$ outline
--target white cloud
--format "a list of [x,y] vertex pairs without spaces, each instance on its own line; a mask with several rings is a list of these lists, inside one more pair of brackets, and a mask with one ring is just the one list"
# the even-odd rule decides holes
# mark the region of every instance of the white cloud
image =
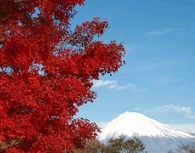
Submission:
[[93,83],[94,83],[93,87],[95,88],[102,87],[108,87],[109,89],[120,90],[130,90],[137,91],[138,89],[138,88],[135,84],[131,83],[124,85],[119,85],[116,80],[104,80],[106,81],[100,80],[94,80]]
[[99,87],[108,86],[110,88],[117,86],[117,82],[114,80],[105,80],[107,81],[99,80],[94,80],[93,83],[93,87],[95,88]]
[[162,106],[156,107],[145,111],[145,113],[152,113],[150,112],[155,113],[166,113],[170,112],[175,113],[173,112],[183,114],[184,116],[190,119],[195,119],[195,114],[192,109],[191,107],[187,106],[171,105],[164,105]]
[[103,122],[99,122],[95,123],[99,126],[97,127],[104,128],[106,125],[107,127],[107,125],[109,121],[105,122],[107,121]]
[[171,126],[182,131],[189,133],[195,133],[195,124],[171,124]]
[[152,36],[161,36],[172,32],[174,29],[170,28],[164,28],[162,29],[156,30],[147,32],[147,35]]
[[136,85],[131,83],[130,84],[124,85],[119,85],[117,84],[116,86],[112,86],[111,88],[119,90],[126,90],[124,89],[134,90],[135,91],[136,90],[137,92],[138,89]]

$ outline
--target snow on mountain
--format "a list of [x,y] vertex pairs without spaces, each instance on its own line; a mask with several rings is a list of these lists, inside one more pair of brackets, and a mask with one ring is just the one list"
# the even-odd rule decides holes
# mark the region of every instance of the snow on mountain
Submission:
[[190,138],[194,137],[192,136],[191,135],[172,128],[171,128],[168,126],[149,118],[142,114],[134,112],[125,112],[117,117],[117,118],[108,123],[109,124],[105,127],[107,128],[102,129],[102,133],[99,135],[100,139],[101,140],[106,138],[110,136],[108,135],[113,135],[118,136],[122,134],[126,134],[125,135],[130,137],[135,136],[140,136],[159,137],[175,137],[186,138]]
[[195,137],[187,133],[177,130],[159,122],[147,117],[144,115],[139,113],[133,112],[125,112],[114,119],[110,122],[100,131],[103,131],[99,134],[98,139],[103,142],[106,142],[110,137],[115,138],[121,135],[124,135],[128,137],[137,137],[141,139],[146,146],[147,151],[150,153],[150,152],[154,153],[158,152],[159,153],[164,153],[168,151],[168,150],[172,150],[177,148],[182,144],[190,143],[191,144],[195,139]]

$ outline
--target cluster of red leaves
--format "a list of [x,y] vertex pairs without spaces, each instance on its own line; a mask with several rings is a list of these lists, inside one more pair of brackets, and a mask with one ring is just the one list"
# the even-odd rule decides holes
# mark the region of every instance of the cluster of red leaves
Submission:
[[5,144],[4,151],[9,153],[14,152],[42,152],[71,152],[72,148],[82,147],[85,139],[94,139],[99,129],[95,124],[83,119],[75,119],[74,117],[78,111],[79,106],[95,99],[96,94],[90,90],[93,84],[93,79],[99,79],[99,75],[115,72],[123,65],[122,58],[124,54],[124,50],[123,46],[114,42],[106,44],[100,41],[95,41],[95,37],[102,35],[105,29],[109,25],[104,21],[100,21],[98,17],[90,21],[85,22],[71,31],[69,22],[75,13],[74,6],[83,4],[85,0],[0,0],[0,142]]

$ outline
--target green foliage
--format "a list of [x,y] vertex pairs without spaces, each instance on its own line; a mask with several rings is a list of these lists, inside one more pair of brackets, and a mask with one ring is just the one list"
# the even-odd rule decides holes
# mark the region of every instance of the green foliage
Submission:
[[143,143],[137,138],[126,138],[126,137],[122,135],[117,138],[116,139],[112,138],[109,139],[107,143],[108,144],[104,144],[97,140],[86,140],[85,145],[86,146],[82,149],[76,149],[72,152],[77,153],[136,153],[143,152],[145,149],[145,147]]
[[145,147],[143,143],[138,138],[134,138],[128,139],[124,136],[122,135],[118,137],[119,138],[113,139],[111,138],[108,142],[106,149],[106,153],[121,153],[119,152],[128,153],[138,153],[142,151],[144,151]]
[[195,153],[195,149],[191,149],[193,150],[190,150],[190,153]]
[[99,153],[104,150],[105,146],[104,144],[99,141],[95,139],[96,140],[86,140],[84,148],[82,149],[78,148],[80,149],[74,149],[73,152],[76,153]]

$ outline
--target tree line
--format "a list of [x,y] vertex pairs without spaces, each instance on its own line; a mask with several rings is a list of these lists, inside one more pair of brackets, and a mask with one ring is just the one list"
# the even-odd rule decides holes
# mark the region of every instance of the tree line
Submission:
[[94,140],[86,140],[85,145],[83,149],[76,149],[72,151],[75,153],[122,153],[120,152],[127,153],[135,153],[146,152],[145,150],[145,146],[141,141],[141,140],[135,137],[133,138],[128,138],[122,135],[116,138],[111,138],[105,143],[103,143],[96,139]]

